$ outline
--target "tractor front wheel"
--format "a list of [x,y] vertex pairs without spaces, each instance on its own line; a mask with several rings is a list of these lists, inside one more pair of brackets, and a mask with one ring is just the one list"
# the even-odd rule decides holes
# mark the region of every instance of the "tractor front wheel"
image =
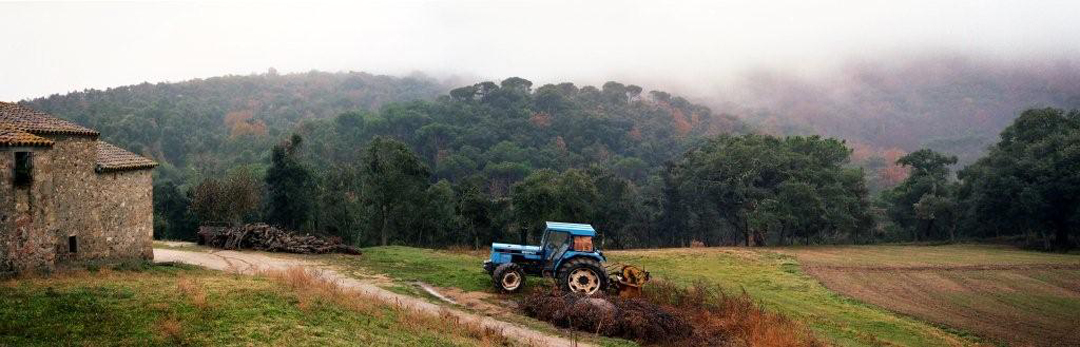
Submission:
[[556,277],[562,290],[569,292],[591,295],[601,292],[606,288],[607,282],[607,277],[601,265],[596,259],[580,257],[569,260],[559,268]]
[[515,293],[521,291],[525,284],[525,274],[519,265],[512,263],[507,263],[498,266],[494,269],[492,277],[495,288],[504,293]]

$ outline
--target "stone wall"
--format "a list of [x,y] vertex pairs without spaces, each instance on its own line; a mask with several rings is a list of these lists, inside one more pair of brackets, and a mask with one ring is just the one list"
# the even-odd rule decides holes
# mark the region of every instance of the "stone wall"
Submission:
[[14,260],[10,258],[17,247],[15,244],[14,229],[15,194],[13,184],[13,180],[14,152],[7,150],[7,148],[0,148],[0,273],[2,273],[15,270]]
[[7,148],[0,148],[0,273],[12,271],[14,266],[10,257],[13,246],[11,245],[14,226],[14,188],[11,183],[13,179],[13,164],[14,156],[12,151],[7,150]]
[[[47,148],[2,148],[0,152],[0,221],[0,259],[0,272],[14,271],[43,270],[51,269],[55,261],[55,238],[49,233],[47,224],[50,219],[50,207],[53,202],[52,185],[51,178],[41,175],[42,170],[47,170],[53,166],[52,155],[56,152]],[[15,152],[30,151],[34,153],[33,164],[33,182],[27,187],[14,187],[14,161]]]
[[[95,258],[93,251],[85,255],[83,251],[86,245],[94,246],[95,241],[91,236],[100,226],[98,209],[93,208],[99,189],[94,171],[96,163],[96,143],[94,138],[79,136],[48,136],[54,143],[52,159],[56,164],[48,167],[36,168],[37,175],[51,177],[53,190],[49,194],[54,195],[46,231],[53,235],[55,251],[58,261],[65,261],[84,258]],[[77,252],[69,252],[67,239],[71,236],[76,236]]]
[[[152,259],[152,240],[153,218],[151,169],[100,173],[95,172],[97,145],[94,138],[74,136],[47,136],[56,143],[52,148],[34,148],[34,181],[29,188],[15,188],[13,184],[14,174],[14,152],[28,149],[0,148],[0,272],[50,269],[59,264],[89,261],[103,261],[137,259]],[[69,252],[69,241],[74,236],[76,252]]]
[[88,245],[85,252],[99,259],[152,259],[153,215],[152,190],[152,170],[131,170],[98,174],[99,195],[94,206],[100,217],[100,235],[87,235],[87,240],[93,240],[92,246]]

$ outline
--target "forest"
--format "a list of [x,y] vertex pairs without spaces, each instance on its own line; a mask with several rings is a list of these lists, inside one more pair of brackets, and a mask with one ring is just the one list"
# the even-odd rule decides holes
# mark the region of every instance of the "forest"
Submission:
[[193,240],[198,224],[267,222],[295,230],[338,237],[353,245],[485,246],[493,241],[536,242],[544,220],[589,222],[596,226],[605,248],[943,241],[998,238],[1042,248],[1072,248],[1080,221],[1080,177],[1080,113],[1053,108],[1031,109],[1017,113],[987,149],[960,165],[957,155],[937,147],[891,153],[884,164],[897,173],[894,182],[881,183],[879,167],[867,167],[858,144],[812,131],[775,131],[747,114],[718,112],[679,96],[612,81],[597,87],[568,83],[537,85],[518,77],[454,87],[423,76],[401,78],[357,73],[312,73],[280,75],[273,71],[263,74],[91,90],[24,101],[28,106],[100,129],[105,139],[160,161],[154,183],[155,237]]

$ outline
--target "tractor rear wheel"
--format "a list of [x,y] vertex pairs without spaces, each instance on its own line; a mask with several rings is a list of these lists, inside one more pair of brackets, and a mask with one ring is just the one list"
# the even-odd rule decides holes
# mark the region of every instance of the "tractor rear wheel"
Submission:
[[591,295],[604,291],[607,284],[607,277],[599,261],[591,258],[581,257],[571,259],[561,265],[557,273],[556,278],[562,290],[569,292]]
[[525,284],[525,274],[519,265],[512,263],[506,263],[495,268],[492,277],[495,288],[504,293],[515,293],[521,291]]

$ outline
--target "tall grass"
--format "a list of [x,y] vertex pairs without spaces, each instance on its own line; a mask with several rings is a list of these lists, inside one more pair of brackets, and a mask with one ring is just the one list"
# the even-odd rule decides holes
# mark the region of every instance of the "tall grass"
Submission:
[[202,309],[207,308],[207,296],[201,285],[194,279],[187,277],[181,277],[178,281],[178,291],[191,300],[193,306]]
[[184,329],[180,321],[173,317],[169,317],[158,322],[157,327],[159,333],[167,340],[176,345],[183,345],[185,341]]
[[384,301],[359,294],[319,277],[319,273],[311,270],[293,269],[267,274],[263,277],[242,276],[178,265],[154,265],[144,270],[129,271],[103,267],[95,270],[73,269],[44,274],[22,276],[0,282],[0,346],[60,346],[73,344],[91,346],[174,346],[260,345],[282,346],[305,345],[348,346],[366,345],[465,346],[518,346],[523,344],[505,339],[500,331],[488,329],[468,319],[458,320],[453,314],[436,311],[413,312]]

